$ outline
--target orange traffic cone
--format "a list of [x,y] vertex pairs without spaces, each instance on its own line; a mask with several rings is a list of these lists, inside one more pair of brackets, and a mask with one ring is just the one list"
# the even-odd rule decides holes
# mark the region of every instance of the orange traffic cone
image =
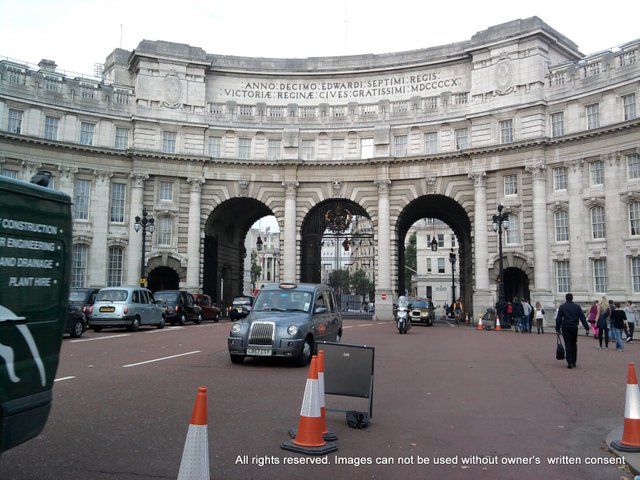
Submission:
[[482,316],[480,313],[479,318],[477,330],[483,330],[482,320]]
[[209,464],[208,445],[207,422],[207,387],[199,387],[184,448],[178,476],[178,480],[209,480]]
[[465,322],[468,326],[470,323],[470,317],[469,313],[466,313],[465,318]]
[[318,371],[317,358],[314,354],[311,361],[311,364],[306,384],[297,432],[295,437],[292,441],[288,441],[281,444],[281,448],[287,450],[305,454],[319,455],[323,455],[337,450],[337,446],[333,443],[325,442],[323,435],[323,429],[321,413],[320,390],[318,378]]
[[495,330],[499,331],[503,328],[501,328],[500,320],[499,316],[496,316],[496,323]]
[[622,439],[613,441],[611,444],[617,450],[628,452],[640,452],[640,393],[634,363],[628,362],[628,369],[624,425]]

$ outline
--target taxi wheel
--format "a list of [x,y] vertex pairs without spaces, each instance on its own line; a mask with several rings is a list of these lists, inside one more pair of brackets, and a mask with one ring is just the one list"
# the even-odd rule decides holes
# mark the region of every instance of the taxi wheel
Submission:
[[178,320],[178,325],[182,326],[184,325],[186,321],[186,318],[184,314],[185,313],[181,314]]
[[202,319],[202,314],[198,314],[197,318],[194,321],[195,324],[199,324],[202,323],[203,317]]
[[132,322],[127,328],[128,331],[134,332],[138,330],[140,325],[140,321],[138,317],[135,317]]
[[72,329],[71,330],[70,336],[73,338],[77,338],[81,336],[83,334],[84,330],[84,326],[82,322],[83,321],[77,320],[74,324]]
[[300,354],[295,360],[295,365],[302,367],[308,365],[312,355],[313,349],[313,342],[311,338],[307,337],[305,341]]
[[157,326],[158,329],[163,329],[165,326],[165,318],[163,315],[160,322]]

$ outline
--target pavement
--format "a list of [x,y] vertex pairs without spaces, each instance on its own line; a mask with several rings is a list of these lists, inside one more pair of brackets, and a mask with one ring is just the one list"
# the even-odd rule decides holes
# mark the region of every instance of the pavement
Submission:
[[612,445],[612,442],[621,440],[623,433],[623,427],[619,427],[611,431],[605,440],[608,448],[611,453],[619,457],[622,457],[632,473],[638,476],[640,475],[640,447],[638,448],[638,452],[626,452],[618,450]]

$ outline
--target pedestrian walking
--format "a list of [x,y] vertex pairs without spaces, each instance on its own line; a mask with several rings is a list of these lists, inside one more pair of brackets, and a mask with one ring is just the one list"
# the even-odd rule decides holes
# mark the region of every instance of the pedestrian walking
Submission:
[[577,342],[579,322],[580,322],[588,333],[589,325],[583,312],[579,305],[575,304],[571,292],[565,295],[566,302],[559,307],[556,322],[555,330],[558,335],[562,334],[564,340],[566,353],[567,368],[571,369],[576,367],[577,357]]
[[598,339],[597,321],[599,317],[600,308],[598,300],[594,300],[587,315],[587,320],[591,327],[593,334],[594,339]]
[[539,301],[535,303],[535,317],[537,330],[537,334],[544,334],[543,322],[544,320],[544,309],[541,305]]
[[515,331],[518,332],[523,330],[523,323],[524,311],[522,303],[519,301],[518,297],[514,297],[512,305],[512,309],[513,319],[515,327]]
[[528,332],[526,333],[531,333],[532,325],[531,317],[532,319],[533,308],[529,302],[529,300],[523,298],[522,303],[523,308],[524,312],[523,322],[524,328],[523,333]]
[[611,330],[612,336],[616,343],[616,350],[622,352],[624,349],[623,332],[627,326],[627,320],[626,315],[624,310],[619,307],[621,306],[620,302],[615,302],[612,310],[610,314],[610,320]]
[[610,308],[607,299],[603,296],[599,304],[599,315],[597,323],[598,335],[598,340],[599,348],[602,349],[603,347],[603,338],[604,340],[604,345],[606,350],[608,350],[609,338],[609,320]]
[[627,304],[624,308],[625,313],[627,318],[628,330],[629,331],[627,339],[627,343],[633,343],[633,336],[636,324],[638,321],[638,313],[636,308],[632,301],[628,299]]

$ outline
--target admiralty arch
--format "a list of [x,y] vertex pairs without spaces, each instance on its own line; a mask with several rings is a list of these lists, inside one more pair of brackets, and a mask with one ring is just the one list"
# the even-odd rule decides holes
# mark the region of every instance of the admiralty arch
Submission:
[[[577,45],[537,17],[492,26],[456,43],[396,53],[298,59],[257,58],[217,55],[187,44],[142,40],[134,51],[116,49],[107,57],[100,77],[70,75],[46,58],[36,66],[10,59],[0,60],[0,163],[2,174],[26,180],[41,170],[53,174],[53,188],[68,192],[74,200],[73,277],[77,286],[138,284],[141,272],[150,282],[204,292],[223,304],[242,291],[246,236],[252,225],[262,217],[274,215],[280,229],[278,278],[285,282],[319,281],[320,237],[328,227],[357,236],[354,218],[366,219],[372,243],[376,317],[390,319],[394,298],[404,290],[405,246],[408,229],[417,221],[429,217],[446,223],[455,234],[460,296],[472,315],[496,304],[501,242],[507,290],[553,306],[570,290],[582,305],[604,296],[619,300],[640,299],[640,119],[637,114],[640,79],[640,39],[585,56]],[[142,249],[142,235],[134,228],[135,216],[152,215],[156,228]],[[500,203],[510,222],[501,239],[491,226]]]

